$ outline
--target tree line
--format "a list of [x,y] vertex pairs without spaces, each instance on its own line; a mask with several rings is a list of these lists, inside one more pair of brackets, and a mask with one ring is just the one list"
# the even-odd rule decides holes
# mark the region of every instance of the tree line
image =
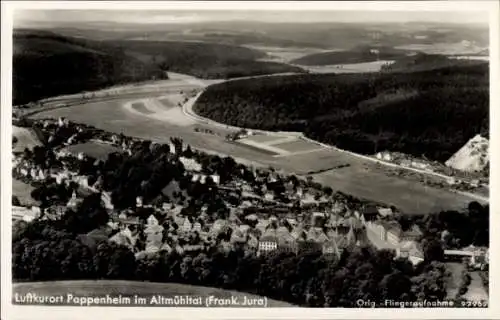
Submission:
[[437,238],[441,240],[445,249],[459,249],[471,245],[479,247],[489,247],[489,233],[490,229],[489,222],[489,205],[482,205],[475,201],[468,204],[468,209],[461,212],[453,210],[442,211],[438,213],[433,213],[422,215],[401,215],[396,218],[404,230],[414,224],[418,225],[424,232],[424,237],[429,238]]

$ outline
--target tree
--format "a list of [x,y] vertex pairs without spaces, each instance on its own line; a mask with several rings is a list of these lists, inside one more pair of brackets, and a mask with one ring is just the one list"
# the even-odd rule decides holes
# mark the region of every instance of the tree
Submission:
[[423,243],[424,259],[429,262],[438,261],[443,261],[444,259],[444,251],[441,242],[437,239],[424,239]]
[[408,293],[410,292],[412,284],[409,277],[405,275],[400,271],[395,271],[391,273],[384,276],[379,285],[381,290],[381,299],[387,299],[400,301],[409,299]]
[[325,186],[322,191],[324,191],[322,192],[326,194],[325,195],[329,197],[332,196],[333,193],[333,189],[331,187],[327,186]]
[[18,198],[18,197],[13,195],[12,198],[12,205],[15,206],[21,206],[21,204]]
[[104,226],[109,220],[109,214],[103,206],[101,200],[101,193],[95,193],[86,197],[79,206],[76,211],[68,211],[63,218],[66,230],[73,233],[87,233],[94,229]]

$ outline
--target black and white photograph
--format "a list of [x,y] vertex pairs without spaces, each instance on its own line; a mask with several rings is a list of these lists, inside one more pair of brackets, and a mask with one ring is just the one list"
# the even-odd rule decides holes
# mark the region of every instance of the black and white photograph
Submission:
[[[283,308],[291,316],[337,307],[369,314],[387,309],[437,310],[435,319],[461,309],[462,317],[494,309],[490,283],[490,241],[490,161],[493,157],[492,104],[493,54],[498,59],[498,29],[492,38],[492,19],[498,28],[498,3],[433,1],[383,3],[356,3],[259,2],[239,7],[237,2],[197,2],[167,3],[54,1],[48,5],[10,1],[2,7],[2,279],[2,294],[13,311],[36,306],[46,312],[63,307],[120,307],[122,318],[135,306],[163,314],[191,310],[201,316],[214,308],[249,317],[257,310]],[[68,308],[82,317],[88,311]],[[233,308],[252,308],[248,313]],[[395,318],[402,313],[385,313]],[[16,318],[11,312],[4,319]]]

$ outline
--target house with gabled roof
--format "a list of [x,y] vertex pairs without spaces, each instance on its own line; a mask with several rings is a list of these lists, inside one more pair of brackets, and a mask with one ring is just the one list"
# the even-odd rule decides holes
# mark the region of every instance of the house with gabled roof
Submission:
[[400,241],[400,238],[403,232],[400,225],[395,221],[387,222],[383,221],[385,222],[381,224],[384,226],[386,233],[386,241],[393,245],[398,245]]
[[353,237],[351,236],[343,235],[339,235],[336,240],[337,246],[339,250],[339,252],[344,252],[342,251],[347,250],[349,251],[353,249],[356,245],[356,244]]
[[152,214],[147,218],[147,225],[150,226],[157,226],[159,223],[157,218]]
[[341,253],[340,249],[338,248],[337,243],[335,239],[331,239],[323,243],[322,248],[322,254],[328,257],[332,257],[336,259],[340,259]]
[[297,248],[296,242],[290,233],[287,228],[281,227],[277,229],[271,228],[267,229],[265,233],[260,237],[259,242],[258,253],[261,254],[267,253],[278,250],[292,252],[296,252]]
[[307,237],[307,233],[302,224],[300,224],[293,228],[291,234],[296,240],[301,238],[306,239]]
[[244,244],[246,241],[246,235],[239,229],[235,229],[232,233],[231,235],[230,242],[234,244]]
[[286,221],[292,228],[298,225],[298,223],[297,219],[293,218],[287,218],[285,219]]
[[319,243],[323,243],[329,240],[322,228],[315,227],[311,227],[307,233],[307,240],[312,241]]
[[[134,239],[130,237],[123,233],[125,232],[122,231],[117,233],[110,238],[109,239],[110,242],[114,242],[114,243],[128,247],[130,250],[134,250],[135,245],[135,241],[131,240]],[[128,230],[128,229],[129,228],[125,229]]]
[[415,241],[408,241],[404,240],[406,241],[401,242],[396,250],[396,256],[400,258],[406,258],[415,265],[423,261],[424,260],[424,256],[423,251],[419,243]]

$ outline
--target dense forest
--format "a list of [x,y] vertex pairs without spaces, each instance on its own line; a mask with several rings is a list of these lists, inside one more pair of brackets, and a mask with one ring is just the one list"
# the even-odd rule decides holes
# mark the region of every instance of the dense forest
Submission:
[[341,64],[360,63],[382,60],[391,60],[398,59],[405,56],[409,52],[406,50],[400,50],[389,47],[375,47],[377,46],[370,47],[362,46],[343,51],[331,51],[312,54],[290,61],[294,64],[312,66]]
[[146,80],[167,78],[165,71],[185,73],[204,78],[227,78],[285,72],[303,72],[300,68],[278,63],[255,61],[266,54],[256,50],[234,46],[209,43],[179,42],[117,41],[97,41],[80,38],[65,37],[48,31],[16,30],[14,34],[13,81],[13,93],[14,105],[23,104],[52,96],[98,89],[113,85]]
[[148,65],[131,56],[126,55],[123,51],[114,49],[86,41],[67,38],[48,33],[35,33],[22,32],[14,34],[13,81],[13,104],[23,104],[43,98],[58,95],[98,89],[117,84],[146,80],[154,78],[165,78],[165,72],[153,65]]
[[371,154],[385,150],[397,151],[417,156],[425,155],[429,159],[445,161],[478,132],[488,137],[489,125],[489,89],[488,63],[468,66],[455,66],[421,72],[362,74],[278,76],[259,79],[241,80],[210,86],[196,102],[195,111],[214,120],[236,126],[269,130],[280,130],[301,131],[311,138],[362,154]]
[[396,217],[403,229],[408,229],[411,225],[416,224],[424,231],[424,238],[441,238],[443,244],[445,249],[457,249],[472,245],[479,247],[489,247],[489,212],[490,214],[489,205],[482,205],[477,202],[472,202],[468,204],[468,209],[462,212],[454,211],[442,211],[438,213],[421,215],[399,215]]
[[461,60],[457,59],[452,59],[444,55],[434,54],[428,54],[418,53],[418,54],[400,57],[394,61],[394,63],[382,66],[381,72],[411,72],[431,70],[448,67],[461,66],[470,66],[483,64],[485,61],[477,60],[469,60],[465,59]]
[[127,53],[147,63],[152,63],[159,66],[164,70],[188,74],[203,78],[230,78],[257,75],[276,73],[293,72],[303,72],[302,69],[284,64],[272,62],[256,61],[257,59],[265,57],[266,54],[260,51],[248,48],[222,44],[203,42],[141,41],[123,41],[110,41],[109,43],[127,51]]

